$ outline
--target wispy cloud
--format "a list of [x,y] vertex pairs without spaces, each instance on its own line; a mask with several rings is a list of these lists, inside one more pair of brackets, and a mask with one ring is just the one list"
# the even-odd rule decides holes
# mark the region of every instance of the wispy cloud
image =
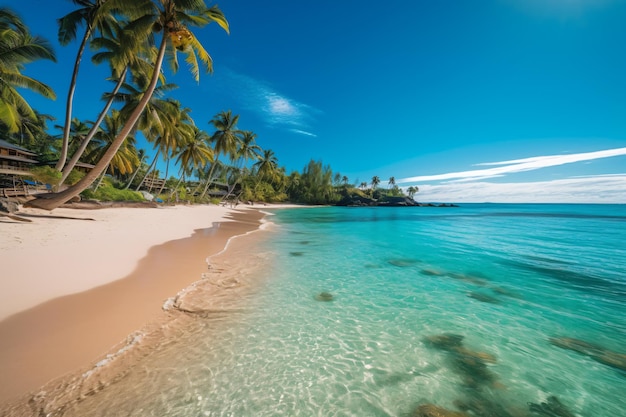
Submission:
[[426,185],[420,186],[416,199],[420,201],[443,202],[487,202],[520,203],[613,203],[622,204],[626,203],[626,174],[601,175],[546,181],[511,183],[494,183],[479,181],[468,183],[449,183],[437,185]]
[[626,147],[600,151],[563,155],[558,155],[540,156],[528,158],[496,162],[490,162],[477,164],[477,166],[497,166],[494,168],[490,168],[448,173],[432,175],[418,176],[395,180],[399,184],[437,181],[446,180],[467,181],[480,180],[503,176],[507,174],[515,173],[534,170],[555,166],[578,162],[587,161],[604,158],[626,155]]
[[311,123],[319,110],[281,94],[266,83],[246,75],[230,71],[225,71],[225,76],[228,80],[230,85],[235,91],[243,107],[258,114],[270,126],[277,128],[282,128],[301,135],[313,137],[318,136],[311,131]]

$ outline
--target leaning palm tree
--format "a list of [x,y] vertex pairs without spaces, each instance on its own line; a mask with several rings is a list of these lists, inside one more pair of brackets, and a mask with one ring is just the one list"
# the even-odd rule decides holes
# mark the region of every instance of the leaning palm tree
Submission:
[[[177,51],[183,52],[195,78],[199,80],[199,68],[198,57],[209,73],[212,69],[212,60],[194,35],[187,27],[192,26],[204,26],[214,21],[228,33],[228,23],[222,13],[216,5],[208,9],[203,0],[137,0],[135,3],[151,7],[151,11],[130,24],[131,28],[147,37],[154,35],[154,31],[162,33],[157,56],[150,82],[145,91],[144,95],[107,151],[93,169],[78,182],[74,185],[50,198],[31,200],[30,205],[50,210],[57,207],[77,195],[91,185],[96,178],[102,173],[132,130],[153,94],[158,82],[164,58],[168,47],[171,52],[168,57],[174,71],[178,68]],[[120,5],[128,2],[123,0],[107,0],[111,2]]]
[[411,186],[407,188],[408,197],[413,198],[415,194],[419,191],[419,188],[416,186]]
[[92,61],[96,64],[104,62],[109,62],[111,69],[113,81],[117,80],[112,92],[104,95],[106,102],[103,108],[100,112],[90,131],[86,135],[83,142],[79,148],[74,151],[70,161],[66,163],[62,170],[61,184],[63,183],[70,173],[82,155],[104,119],[116,98],[119,91],[124,84],[129,68],[133,67],[137,71],[151,69],[151,65],[146,61],[141,52],[145,52],[145,49],[140,49],[145,45],[136,45],[134,37],[128,35],[127,33],[119,23],[115,22],[110,24],[111,33],[105,36],[94,38],[91,43],[92,48],[101,49],[101,51],[97,53],[92,57]]
[[22,74],[25,65],[40,59],[46,59],[56,62],[54,53],[49,43],[44,39],[30,34],[28,29],[17,15],[7,8],[0,6],[0,122],[6,126],[9,133],[19,133],[21,121],[25,118],[36,120],[37,118],[35,113],[17,89],[24,88],[30,90],[47,98],[56,99],[55,93],[49,86],[37,80]]
[[[71,0],[79,7],[58,20],[59,29],[58,34],[59,43],[64,47],[76,39],[79,27],[84,24],[85,28],[77,53],[69,86],[66,103],[66,110],[63,134],[62,139],[62,147],[59,159],[56,165],[56,169],[61,171],[65,164],[68,152],[70,125],[72,117],[73,98],[76,87],[78,74],[83,54],[87,46],[89,40],[96,31],[107,34],[110,30],[109,25],[116,20],[110,9],[106,7],[107,0]],[[129,2],[128,7],[134,2]]]

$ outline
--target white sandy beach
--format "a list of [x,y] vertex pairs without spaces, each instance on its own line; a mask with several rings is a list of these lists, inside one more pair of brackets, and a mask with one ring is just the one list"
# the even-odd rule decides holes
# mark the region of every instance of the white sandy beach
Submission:
[[24,209],[20,212],[33,221],[26,223],[0,218],[0,260],[2,274],[0,278],[0,375],[0,404],[34,392],[46,382],[88,367],[133,333],[163,315],[163,302],[200,279],[207,270],[207,258],[222,252],[230,238],[258,229],[263,213],[245,206],[234,209],[218,206],[177,206],[158,208],[111,208],[91,210],[59,208],[49,212],[33,209]]
[[[191,236],[195,229],[210,228],[214,222],[221,222],[232,209],[219,206],[175,206],[159,208],[110,208],[94,210],[82,210],[59,208],[50,212],[34,209],[23,209],[22,213],[40,217],[29,217],[33,223],[16,222],[0,217],[0,263],[2,267],[2,278],[0,282],[0,320],[54,298],[87,290],[119,279],[129,274],[152,246],[173,240]],[[59,219],[55,217],[69,217],[92,220]]]

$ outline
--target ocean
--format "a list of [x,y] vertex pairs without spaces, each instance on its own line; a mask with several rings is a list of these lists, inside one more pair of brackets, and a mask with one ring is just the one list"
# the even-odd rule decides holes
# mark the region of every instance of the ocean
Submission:
[[210,319],[200,319],[194,328],[166,344],[119,381],[76,407],[77,415],[172,416],[385,416],[444,415],[438,407],[472,416],[557,416],[614,417],[626,414],[626,205],[462,204],[458,207],[354,208],[323,207],[273,210],[266,220],[271,224],[262,247],[272,266],[262,278],[268,282],[248,300],[245,310],[225,319],[227,325],[213,326]]

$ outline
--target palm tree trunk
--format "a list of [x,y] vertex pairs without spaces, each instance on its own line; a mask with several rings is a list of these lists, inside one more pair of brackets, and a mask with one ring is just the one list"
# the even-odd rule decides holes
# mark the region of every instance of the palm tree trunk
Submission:
[[181,169],[182,172],[176,185],[173,190],[170,194],[168,199],[171,199],[174,194],[175,193],[182,182],[185,176],[185,173],[183,169]]
[[124,69],[110,97],[105,106],[98,116],[98,118],[83,141],[70,160],[63,169],[60,184],[62,184],[67,178],[84,152],[87,146],[97,131],[101,123],[104,119],[110,108],[115,98],[115,96],[124,82],[128,68],[128,66],[124,68]]
[[141,186],[145,181],[156,164],[157,159],[160,152],[160,148],[159,148],[152,161],[144,177],[135,190],[135,191],[139,191],[139,189]]
[[199,191],[202,186],[201,177],[200,179],[200,175],[198,172],[198,184],[194,189],[192,195],[195,195]]
[[165,172],[164,181],[161,186],[157,194],[158,195],[160,195],[162,193],[165,186],[165,181],[166,183],[169,169],[169,161],[170,163],[169,157],[166,162],[166,170]]
[[210,169],[209,172],[206,184],[200,197],[201,199],[204,198],[210,186],[213,181],[212,177],[214,169],[217,163],[217,159],[216,157],[216,161],[212,164]]
[[87,28],[84,35],[78,50],[74,66],[66,103],[66,112],[65,119],[62,142],[62,147],[60,155],[55,168],[57,171],[62,171],[67,158],[69,143],[69,136],[71,124],[72,110],[74,93],[75,91],[80,64],[82,60],[82,56],[86,47],[87,42],[92,32],[92,26],[87,22]]
[[94,191],[98,191],[97,190],[101,185],[108,169],[108,165],[107,168],[103,171],[101,177],[100,175],[99,179],[94,188]]
[[137,168],[133,173],[129,181],[125,187],[124,189],[127,190],[131,187],[130,186],[136,177],[140,170],[143,164],[143,158],[142,161],[141,159]]
[[106,168],[130,133],[147,105],[153,94],[157,84],[164,58],[166,47],[166,35],[164,34],[162,38],[161,43],[151,79],[145,93],[135,109],[134,109],[126,123],[103,156],[93,169],[89,172],[76,184],[59,193],[52,195],[51,198],[41,198],[29,201],[29,205],[47,210],[51,210],[58,207],[64,203],[77,196],[91,185]]

